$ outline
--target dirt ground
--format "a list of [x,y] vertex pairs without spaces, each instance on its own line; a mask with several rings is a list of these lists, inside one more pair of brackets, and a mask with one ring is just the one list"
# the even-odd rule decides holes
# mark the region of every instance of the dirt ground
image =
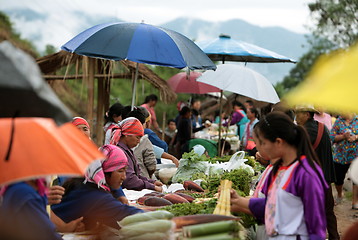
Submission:
[[[347,196],[351,196],[351,192],[349,190],[345,192],[346,198],[345,196],[343,200],[339,205],[335,206],[335,213],[337,218],[338,230],[342,238],[342,234],[355,222],[358,221],[358,210],[353,210],[352,207],[352,202],[351,197]],[[336,191],[334,187],[333,188],[333,193],[334,197],[336,195]]]

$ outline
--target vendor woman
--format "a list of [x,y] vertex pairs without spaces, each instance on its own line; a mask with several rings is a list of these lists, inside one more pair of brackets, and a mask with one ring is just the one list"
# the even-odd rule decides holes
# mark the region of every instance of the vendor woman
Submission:
[[83,221],[87,230],[96,228],[97,222],[114,228],[119,228],[117,222],[127,216],[141,212],[142,210],[123,204],[111,195],[110,189],[118,189],[126,177],[126,170],[128,163],[127,157],[121,149],[116,146],[110,145],[105,145],[100,149],[106,156],[106,160],[97,160],[92,163],[87,170],[84,181],[81,179],[74,179],[70,180],[64,184],[66,190],[64,195],[60,204],[52,205],[51,207],[54,213],[64,221],[67,222],[83,217]]
[[141,175],[141,171],[137,160],[133,153],[132,148],[136,147],[139,143],[141,138],[144,134],[143,124],[136,118],[132,117],[128,117],[119,123],[117,127],[113,129],[111,144],[117,145],[119,147],[123,150],[128,159],[128,168],[126,174],[126,179],[123,183],[123,187],[132,190],[137,190],[148,189],[157,191],[162,193],[162,185],[163,185],[160,181],[149,179]]

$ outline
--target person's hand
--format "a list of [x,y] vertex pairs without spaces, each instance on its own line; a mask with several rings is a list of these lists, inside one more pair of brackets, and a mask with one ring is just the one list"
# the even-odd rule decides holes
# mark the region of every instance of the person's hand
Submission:
[[71,221],[68,223],[66,223],[60,218],[52,211],[51,210],[50,217],[51,221],[54,223],[58,232],[81,232],[85,230],[85,226],[83,222],[83,217],[81,217],[72,221]]
[[61,186],[55,185],[57,186],[51,186],[47,195],[48,203],[48,205],[56,204],[60,203],[65,192],[65,189]]
[[163,193],[163,190],[161,186],[155,186],[155,189],[154,190],[161,193],[162,191]]
[[231,208],[231,212],[246,212],[242,205],[242,200],[245,200],[245,198],[240,196],[239,195],[234,189],[231,189],[230,192],[230,198]]
[[343,140],[349,140],[349,139],[351,135],[351,133],[349,132],[345,132],[343,135]]
[[154,184],[156,186],[161,186],[159,187],[163,186],[163,183],[159,181],[155,181]]
[[172,160],[171,158],[172,162],[176,165],[177,168],[179,165],[179,160],[175,157],[173,156]]
[[79,218],[74,220],[69,222],[69,223],[66,224],[66,229],[67,227],[69,231],[66,232],[81,232],[85,231],[85,226],[83,222],[83,217],[81,217]]
[[347,140],[350,142],[353,142],[357,140],[357,139],[356,135],[350,135]]
[[230,189],[230,199],[234,201],[237,201],[235,200],[239,199],[240,196],[239,195],[234,189]]
[[126,205],[129,205],[129,201],[128,200],[125,196],[121,196],[117,198],[119,201]]

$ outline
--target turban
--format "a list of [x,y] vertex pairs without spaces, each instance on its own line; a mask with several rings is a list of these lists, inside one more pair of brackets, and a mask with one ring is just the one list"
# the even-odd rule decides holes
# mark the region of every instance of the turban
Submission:
[[112,128],[112,135],[111,139],[110,144],[117,145],[121,136],[124,135],[138,136],[142,136],[144,135],[144,131],[143,126],[140,121],[137,118],[131,117],[125,119],[118,123],[118,126]]
[[86,179],[85,182],[89,182],[96,183],[100,187],[110,192],[110,188],[107,185],[105,178],[105,174],[103,173],[109,172],[113,172],[119,169],[125,168],[128,164],[128,161],[126,156],[122,149],[116,146],[112,145],[105,145],[100,148],[100,151],[106,156],[106,160],[96,160],[91,163],[87,169],[85,176]]
[[89,129],[90,127],[88,123],[84,118],[80,117],[74,117],[72,121],[72,124],[76,126],[81,125],[86,125]]

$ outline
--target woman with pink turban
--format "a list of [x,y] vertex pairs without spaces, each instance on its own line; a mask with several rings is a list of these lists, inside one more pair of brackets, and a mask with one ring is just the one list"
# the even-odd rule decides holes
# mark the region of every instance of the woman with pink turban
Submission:
[[52,211],[66,223],[78,218],[83,217],[83,221],[87,230],[96,228],[97,223],[106,225],[115,228],[119,228],[117,222],[129,215],[142,212],[142,210],[124,204],[117,200],[111,193],[111,189],[118,189],[126,177],[126,170],[128,165],[128,161],[124,152],[116,146],[112,145],[105,145],[99,149],[106,155],[106,160],[95,160],[88,168],[85,175],[85,180],[81,179],[73,179],[63,184],[66,190],[61,202],[51,206]]

